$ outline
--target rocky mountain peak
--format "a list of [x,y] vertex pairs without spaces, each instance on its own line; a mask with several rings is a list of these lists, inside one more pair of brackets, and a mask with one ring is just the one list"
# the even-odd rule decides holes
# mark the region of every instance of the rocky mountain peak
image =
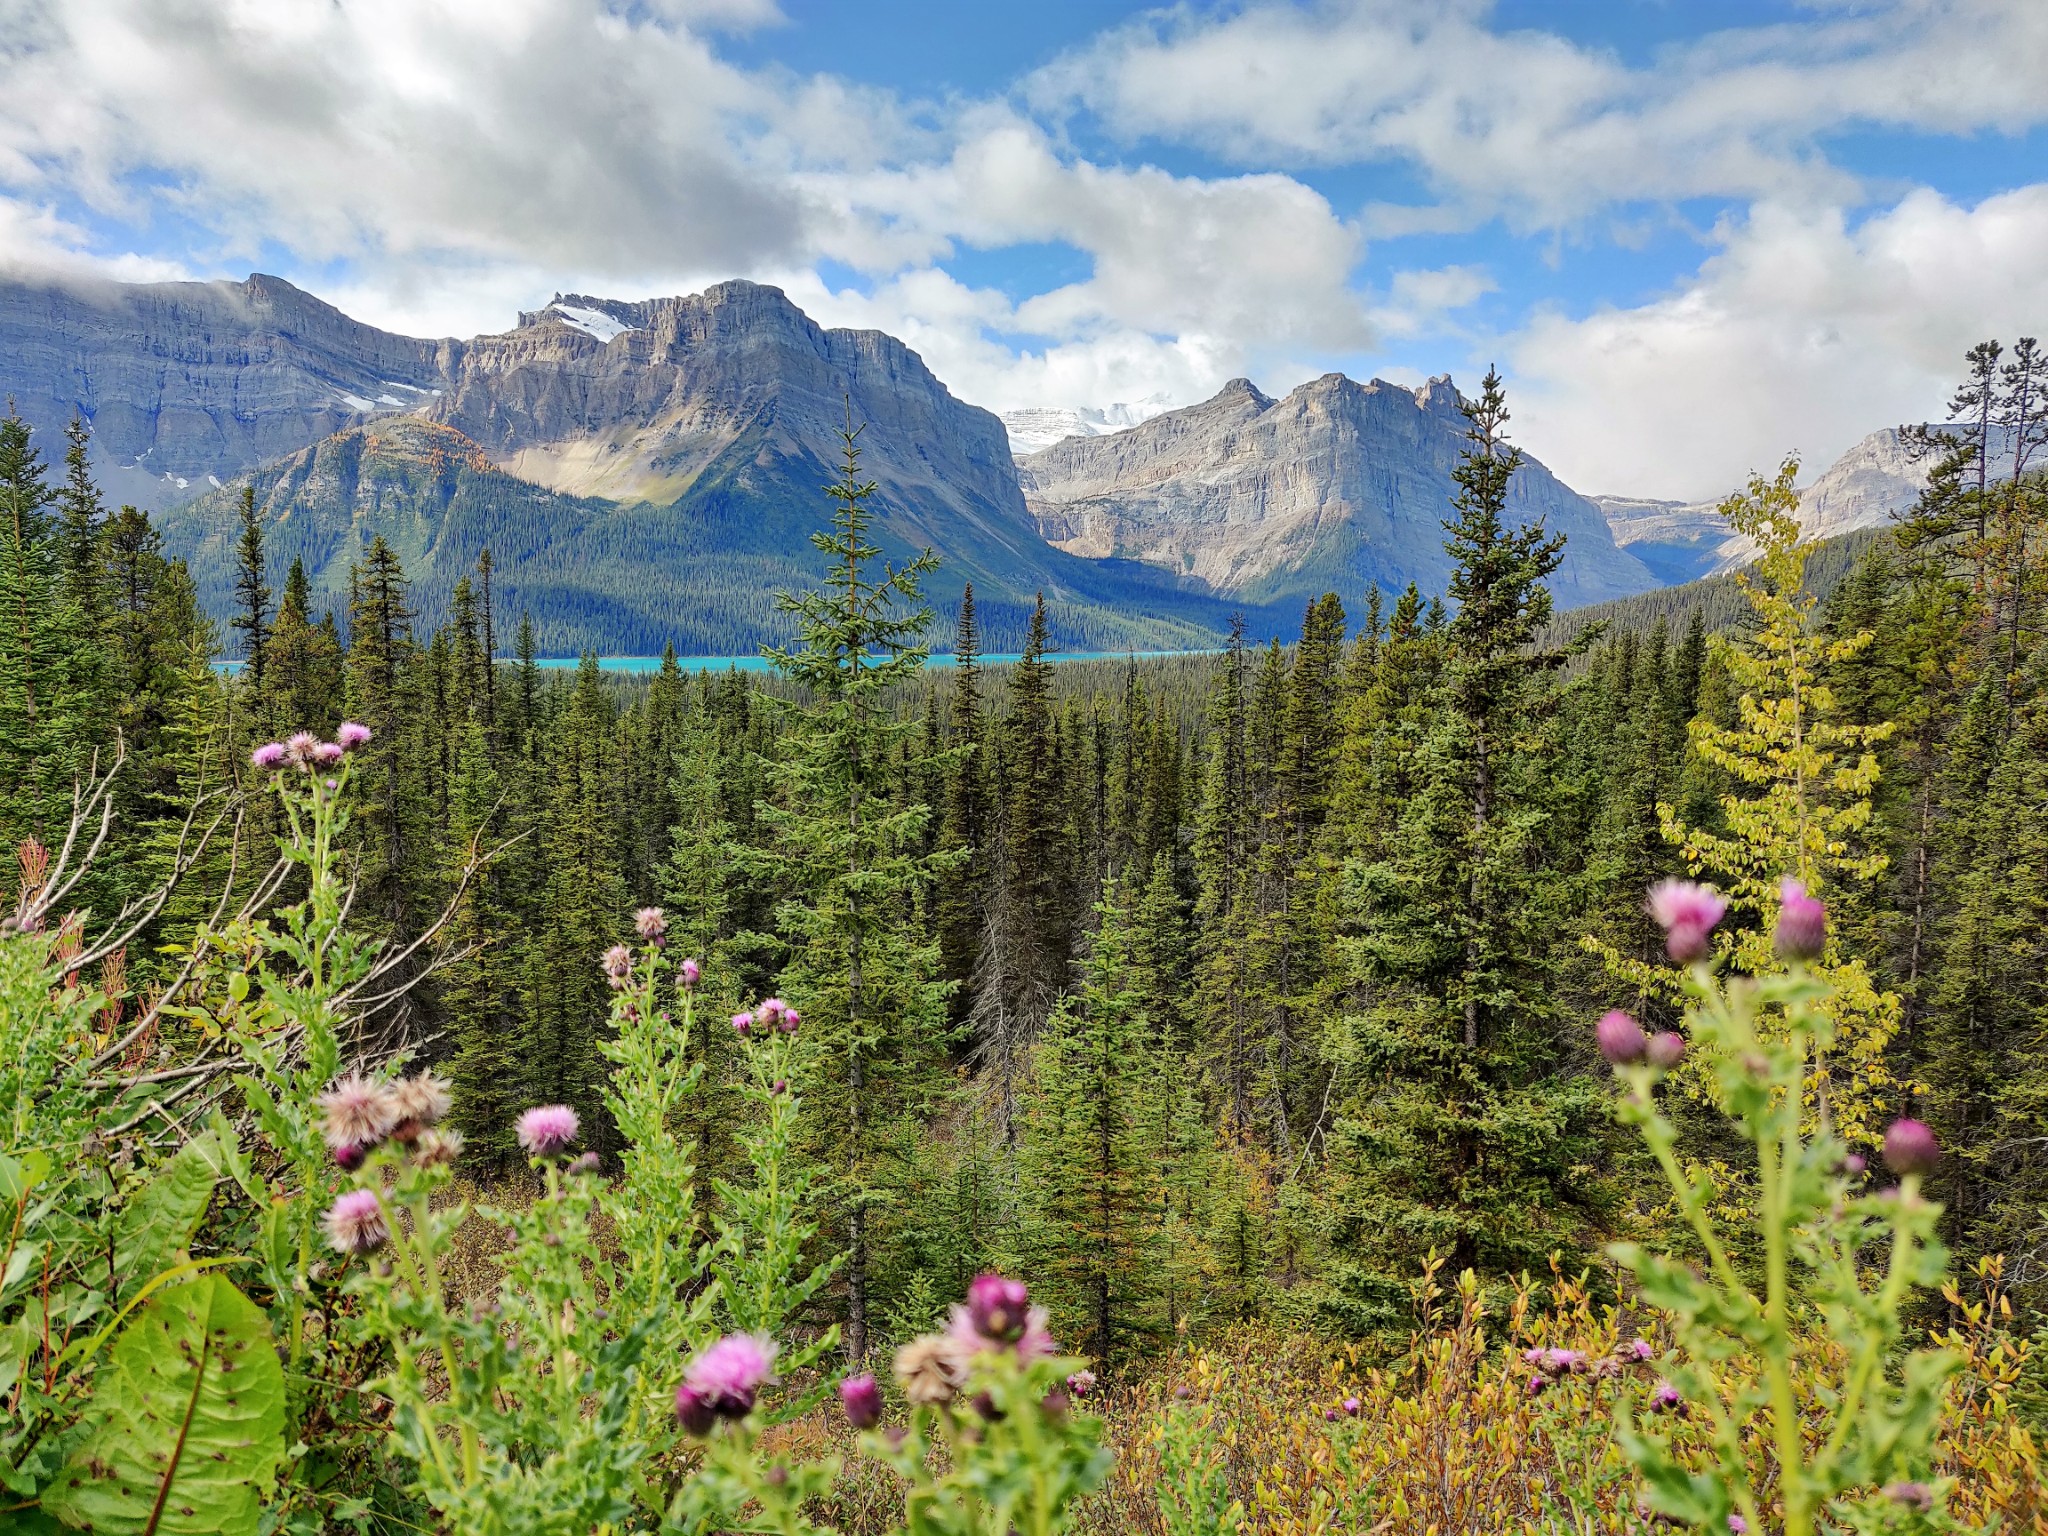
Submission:
[[[1352,594],[1365,584],[1400,585],[1411,579],[1435,592],[1450,574],[1441,531],[1455,488],[1449,476],[1465,446],[1455,387],[1446,375],[1415,391],[1378,379],[1367,385],[1331,372],[1274,401],[1244,380],[1234,380],[1211,399],[1115,434],[1070,438],[1017,461],[1027,501],[1046,539],[1077,554],[1138,560],[1198,578],[1214,591],[1256,602],[1292,602],[1328,589]],[[1642,590],[1656,584],[1643,565],[1618,550],[1599,511],[1531,459],[1510,486],[1511,512],[1569,535],[1567,563],[1554,584],[1561,605]]]

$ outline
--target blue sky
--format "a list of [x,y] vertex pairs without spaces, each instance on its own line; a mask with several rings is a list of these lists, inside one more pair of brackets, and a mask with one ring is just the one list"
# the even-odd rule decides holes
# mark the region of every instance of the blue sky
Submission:
[[911,341],[959,395],[994,408],[1194,402],[1241,373],[1277,394],[1329,369],[1410,381],[1503,367],[1522,441],[1582,489],[1695,498],[1796,450],[1815,471],[1868,430],[1937,410],[1960,352],[1978,338],[2036,332],[2048,317],[2048,9],[2036,0],[1499,0],[1251,0],[1157,8],[1105,0],[245,0],[0,0],[0,265],[127,278],[286,275],[368,320],[418,334],[499,330],[558,290],[637,298],[739,275],[779,283],[823,323],[880,326]]

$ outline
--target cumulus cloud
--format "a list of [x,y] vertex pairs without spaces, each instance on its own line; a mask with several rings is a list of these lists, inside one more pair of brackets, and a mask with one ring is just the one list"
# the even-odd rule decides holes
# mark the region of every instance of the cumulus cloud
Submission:
[[1219,16],[1181,8],[1147,15],[1040,71],[1024,89],[1043,112],[1093,118],[1124,139],[1196,143],[1237,162],[1297,166],[1393,161],[1415,168],[1437,196],[1431,205],[1370,209],[1374,232],[1400,234],[1470,226],[1498,213],[1526,228],[1578,221],[1620,202],[1698,198],[1854,200],[1861,180],[1828,160],[1820,137],[1855,124],[1938,132],[2023,131],[2048,119],[2048,7],[2022,0],[1905,0],[1787,25],[1726,30],[1666,48],[1645,68],[1547,31],[1495,29],[1488,0],[1325,0],[1307,5],[1257,4]]
[[721,62],[688,18],[769,19],[772,9],[724,4],[620,8],[545,0],[353,0],[13,0],[7,22],[15,42],[0,58],[0,176],[21,197],[56,188],[107,214],[140,218],[171,211],[204,221],[227,251],[283,244],[305,260],[455,257],[630,270],[655,263],[736,267],[798,251],[805,219],[800,196],[783,177],[757,175],[733,122],[777,107],[774,91]]
[[1764,203],[1721,230],[1722,246],[1689,281],[1655,302],[1577,317],[1543,313],[1509,342],[1523,435],[1569,483],[1592,490],[1691,499],[1722,495],[1752,469],[1774,467],[1787,452],[1800,453],[1809,480],[1845,449],[1877,427],[1939,415],[1968,343],[2035,329],[2048,312],[2048,185],[2034,185],[1964,206],[1924,188],[1857,224],[1838,211]]
[[[412,335],[497,330],[559,289],[631,296],[692,291],[731,275],[777,282],[824,323],[878,326],[905,338],[963,397],[996,407],[1204,397],[1235,373],[1280,390],[1334,366],[1402,374],[1374,354],[1456,347],[1514,364],[1524,439],[1576,481],[1643,492],[1709,494],[1790,446],[1820,458],[1876,424],[1928,410],[1962,345],[2041,314],[2042,187],[1963,206],[1845,169],[1830,136],[1862,124],[1928,133],[2018,133],[2048,120],[2048,7],[2033,0],[1909,0],[1814,7],[1792,23],[1711,32],[1638,61],[1546,31],[1506,29],[1485,0],[1266,0],[1164,9],[1119,26],[991,99],[930,101],[868,82],[734,64],[728,37],[790,24],[770,0],[0,0],[0,265],[124,277],[213,276],[278,265],[354,314]],[[1702,237],[1712,256],[1673,291],[1647,304],[1502,319],[1504,303],[1528,304],[1526,275],[1440,238],[1480,226],[1620,243],[1695,197],[1733,211]],[[1036,244],[1066,248],[1084,275],[1032,292],[993,288],[962,259]],[[1314,185],[1324,169],[1380,162],[1411,172],[1423,196],[1340,207]]]

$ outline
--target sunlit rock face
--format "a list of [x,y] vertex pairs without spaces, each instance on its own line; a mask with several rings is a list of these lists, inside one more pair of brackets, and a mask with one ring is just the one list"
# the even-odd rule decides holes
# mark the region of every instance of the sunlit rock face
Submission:
[[[1198,579],[1212,590],[1259,602],[1293,601],[1329,589],[1352,595],[1369,583],[1441,591],[1452,567],[1442,545],[1456,487],[1450,476],[1467,444],[1458,393],[1447,376],[1414,390],[1380,380],[1362,384],[1333,372],[1274,400],[1240,378],[1200,405],[1165,413],[1123,432],[1065,440],[1018,460],[1025,495],[1042,534],[1060,548],[1094,558],[1125,557]],[[1619,548],[1597,506],[1564,485],[1537,460],[1527,457],[1510,487],[1510,514],[1568,535],[1565,563],[1551,583],[1560,607],[1603,600],[1657,586],[1651,571]]]

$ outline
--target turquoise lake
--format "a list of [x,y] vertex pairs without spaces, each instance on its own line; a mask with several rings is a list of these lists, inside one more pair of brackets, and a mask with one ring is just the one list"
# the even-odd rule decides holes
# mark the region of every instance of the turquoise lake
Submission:
[[[772,671],[771,664],[759,654],[748,656],[702,656],[677,658],[678,667],[687,672],[734,670],[749,672]],[[1203,654],[1210,652],[1170,651],[1166,652],[1055,652],[1045,655],[1048,662],[1123,660],[1135,655],[1138,659]],[[658,673],[663,661],[660,656],[599,657],[600,671],[629,674]],[[536,658],[537,667],[549,669],[575,669],[580,663],[579,657]],[[1013,664],[1022,658],[1016,654],[991,654],[979,658],[983,666]],[[932,655],[926,664],[934,668],[949,668],[955,664],[950,652]],[[238,660],[215,662],[216,670],[236,673],[245,664]],[[514,664],[517,658],[499,657],[500,664]]]

